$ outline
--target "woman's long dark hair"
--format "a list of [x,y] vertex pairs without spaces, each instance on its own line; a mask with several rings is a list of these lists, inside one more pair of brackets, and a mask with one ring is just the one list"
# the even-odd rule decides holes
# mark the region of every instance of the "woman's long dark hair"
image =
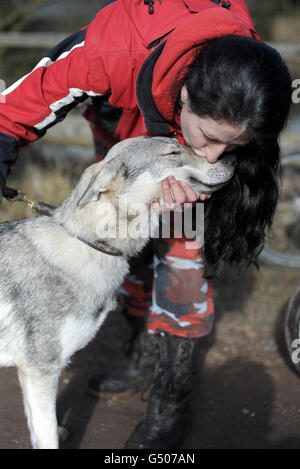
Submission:
[[280,170],[280,152],[278,142],[279,135],[285,126],[288,118],[291,102],[292,87],[290,74],[280,55],[276,50],[264,43],[247,37],[237,36],[224,36],[200,45],[195,59],[183,79],[178,81],[176,87],[172,91],[176,95],[177,111],[180,106],[180,90],[185,83],[188,91],[190,109],[196,114],[202,117],[210,117],[217,121],[224,121],[234,125],[245,126],[253,138],[250,144],[233,152],[238,157],[234,176],[230,183],[214,194],[206,204],[206,218],[205,241],[203,252],[206,265],[205,277],[210,278],[219,274],[227,263],[240,265],[246,260],[249,264],[253,263],[257,266],[256,259],[264,244],[265,237],[270,229],[279,194]]

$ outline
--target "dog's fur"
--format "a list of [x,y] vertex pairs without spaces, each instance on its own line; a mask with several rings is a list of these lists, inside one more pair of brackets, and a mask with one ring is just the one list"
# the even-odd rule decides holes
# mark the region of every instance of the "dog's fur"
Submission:
[[[145,238],[120,238],[108,236],[114,226],[111,208],[126,200],[129,210],[118,209],[118,224],[138,216],[130,207],[137,201],[145,204],[150,213],[152,201],[160,196],[160,182],[171,174],[177,178],[191,184],[198,194],[213,192],[229,180],[233,173],[232,161],[222,161],[212,165],[172,139],[161,137],[152,138],[140,137],[126,140],[114,146],[103,161],[87,168],[73,191],[55,211],[51,217],[44,216],[0,224],[0,366],[16,366],[23,393],[25,409],[33,448],[58,448],[56,413],[56,394],[59,375],[68,362],[72,354],[87,344],[95,335],[108,313],[116,307],[116,293],[128,271],[128,258],[139,253],[147,242]],[[80,238],[92,243],[101,238],[105,232],[107,244],[122,251],[122,256],[112,256],[98,251],[82,242]],[[154,223],[158,223],[158,217],[153,217]]]

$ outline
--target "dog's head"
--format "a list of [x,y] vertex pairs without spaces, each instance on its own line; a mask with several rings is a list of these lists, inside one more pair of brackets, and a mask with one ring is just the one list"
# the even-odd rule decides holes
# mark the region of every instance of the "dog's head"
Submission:
[[229,181],[233,175],[235,157],[231,155],[225,156],[222,160],[212,164],[205,159],[197,156],[190,148],[180,145],[177,140],[165,137],[139,137],[125,140],[115,145],[109,152],[104,161],[94,165],[91,179],[88,186],[78,203],[79,208],[92,201],[98,201],[104,194],[112,199],[116,194],[120,197],[124,194],[131,199],[149,204],[160,195],[160,182],[171,175],[190,184],[197,194],[209,194],[217,190]]
[[212,193],[229,181],[234,172],[233,161],[234,157],[229,156],[214,164],[210,164],[206,159],[198,157],[192,150],[179,144],[176,140],[164,137],[139,137],[125,140],[115,145],[109,152],[104,160],[87,168],[80,180],[71,198],[76,204],[75,210],[77,220],[84,219],[86,227],[86,237],[88,231],[97,232],[98,237],[114,237],[109,231],[108,224],[114,229],[117,222],[122,225],[123,221],[136,223],[139,218],[147,216],[153,201],[161,196],[161,181],[171,175],[190,184],[198,195],[202,193]]

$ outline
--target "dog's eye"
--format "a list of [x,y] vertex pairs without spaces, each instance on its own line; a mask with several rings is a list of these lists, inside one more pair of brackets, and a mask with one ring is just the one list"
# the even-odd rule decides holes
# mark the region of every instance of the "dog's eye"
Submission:
[[175,144],[171,143],[166,145],[165,145],[161,152],[161,155],[164,156],[177,155],[181,153],[181,149]]

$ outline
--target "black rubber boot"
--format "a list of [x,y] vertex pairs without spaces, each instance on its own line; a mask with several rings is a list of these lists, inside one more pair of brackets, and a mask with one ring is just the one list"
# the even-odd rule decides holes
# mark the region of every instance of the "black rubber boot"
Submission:
[[123,314],[129,322],[133,332],[131,339],[127,342],[123,348],[126,358],[124,365],[120,368],[109,372],[95,375],[91,377],[88,383],[88,389],[90,394],[97,397],[120,397],[125,396],[133,392],[142,390],[151,384],[153,375],[155,360],[156,360],[155,347],[153,340],[153,336],[145,330],[146,323],[144,318],[129,316],[125,311]]
[[186,412],[195,379],[196,365],[200,357],[198,350],[201,339],[187,339],[174,336],[165,336],[155,335],[157,344],[158,358],[157,365],[154,376],[153,385],[150,395],[146,417],[140,422],[131,435],[125,445],[125,449],[176,449],[185,435],[185,422]]

